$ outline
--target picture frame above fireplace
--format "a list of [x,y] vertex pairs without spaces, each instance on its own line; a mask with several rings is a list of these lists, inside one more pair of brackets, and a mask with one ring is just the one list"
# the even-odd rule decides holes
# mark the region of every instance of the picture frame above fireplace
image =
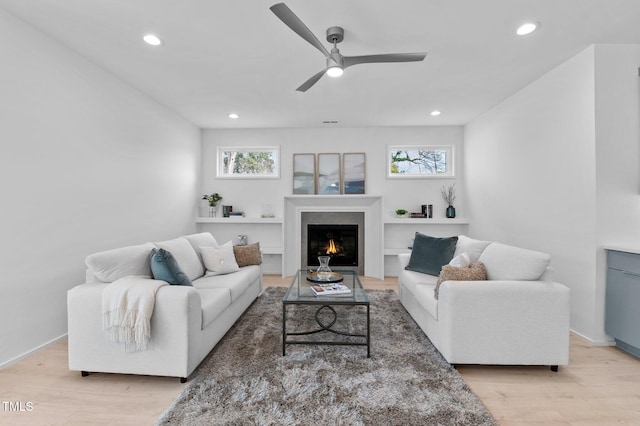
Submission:
[[342,194],[365,194],[366,168],[366,153],[344,153],[342,156]]
[[315,183],[316,175],[315,171],[316,163],[316,158],[314,153],[306,153],[304,154],[293,154],[293,194],[315,194],[315,189],[316,185]]
[[341,194],[341,168],[340,153],[318,153],[316,180],[317,189],[316,193],[321,194],[330,195]]

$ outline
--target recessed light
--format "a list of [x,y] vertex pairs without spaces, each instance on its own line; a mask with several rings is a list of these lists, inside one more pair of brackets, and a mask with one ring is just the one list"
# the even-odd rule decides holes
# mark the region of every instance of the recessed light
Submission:
[[239,117],[240,116],[236,113],[230,113],[228,116],[229,118],[234,119],[238,119]]
[[435,110],[431,112],[430,115],[433,116],[439,116],[441,113],[441,111],[437,110]]
[[527,22],[518,27],[516,31],[517,36],[518,35],[526,35],[531,33],[535,31],[539,27],[539,23],[535,22]]
[[162,40],[157,36],[153,34],[147,34],[143,36],[143,40],[148,44],[154,46],[158,46],[163,44]]

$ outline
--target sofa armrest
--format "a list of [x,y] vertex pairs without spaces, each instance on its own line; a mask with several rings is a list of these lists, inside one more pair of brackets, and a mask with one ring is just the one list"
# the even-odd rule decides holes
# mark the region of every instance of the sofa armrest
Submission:
[[399,269],[401,270],[405,269],[405,268],[409,263],[411,255],[411,253],[400,253],[399,255],[398,253]]
[[[553,364],[568,364],[570,306],[569,289],[561,284],[549,281],[449,281],[443,282],[439,290],[438,319],[444,336],[454,336],[443,350],[458,353],[462,350],[453,346],[462,344],[468,348],[478,347],[491,348],[485,351],[488,363],[499,359],[509,363],[508,355],[511,345],[524,340],[534,354],[544,352],[549,353],[549,359],[562,360]],[[520,358],[517,363],[544,364],[546,360],[534,359],[524,360]]]
[[67,292],[68,324],[69,368],[73,370],[129,373],[186,377],[190,357],[194,351],[188,349],[198,342],[202,321],[201,297],[193,287],[183,286],[163,286],[158,289],[153,314],[151,320],[151,339],[146,350],[134,353],[125,353],[120,345],[107,342],[105,333],[102,327],[102,292],[108,283],[80,284]]

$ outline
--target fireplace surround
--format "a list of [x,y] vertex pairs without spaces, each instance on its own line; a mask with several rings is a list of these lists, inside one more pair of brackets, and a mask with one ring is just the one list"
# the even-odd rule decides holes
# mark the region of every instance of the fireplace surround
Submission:
[[363,272],[358,274],[383,279],[384,261],[382,207],[382,200],[381,196],[356,195],[295,195],[285,197],[284,221],[287,225],[284,229],[283,276],[292,276],[303,266],[303,252],[306,253],[306,241],[302,241],[303,227],[303,213],[311,212],[322,213],[361,213],[364,223],[358,228],[362,236],[361,241],[366,241],[366,249],[359,250],[359,256],[363,259],[359,263],[363,268]]

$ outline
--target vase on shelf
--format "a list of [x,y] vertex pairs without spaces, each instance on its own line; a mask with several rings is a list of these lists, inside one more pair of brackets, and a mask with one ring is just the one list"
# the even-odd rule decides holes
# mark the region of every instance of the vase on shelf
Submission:
[[217,206],[215,205],[210,205],[209,208],[209,217],[216,217],[217,211]]
[[446,217],[449,218],[455,218],[456,216],[456,212],[455,208],[451,205],[449,205],[446,210]]
[[318,279],[327,280],[330,278],[331,270],[329,267],[330,256],[318,256],[318,260],[320,264],[320,265],[316,272],[317,272]]

